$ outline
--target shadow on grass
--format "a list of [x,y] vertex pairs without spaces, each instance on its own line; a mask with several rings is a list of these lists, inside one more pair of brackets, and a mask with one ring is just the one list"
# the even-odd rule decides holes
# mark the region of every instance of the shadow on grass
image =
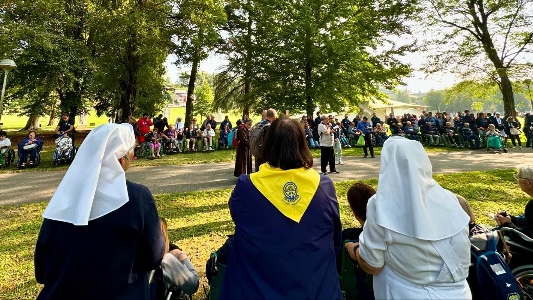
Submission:
[[232,220],[227,220],[225,221],[220,221],[212,222],[185,227],[174,229],[169,229],[168,233],[170,241],[178,241],[187,238],[196,237],[205,235],[210,234],[214,232],[231,230],[231,228],[234,228],[234,224]]

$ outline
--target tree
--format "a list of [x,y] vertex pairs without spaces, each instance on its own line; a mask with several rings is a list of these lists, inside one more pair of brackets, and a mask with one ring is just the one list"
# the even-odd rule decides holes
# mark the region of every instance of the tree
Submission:
[[139,115],[143,112],[154,113],[159,110],[166,102],[163,64],[171,46],[171,32],[168,27],[168,20],[172,7],[169,1],[122,0],[118,1],[101,2],[95,7],[94,30],[99,33],[93,37],[93,53],[95,57],[95,63],[98,67],[95,77],[97,82],[92,93],[98,112],[116,116],[117,121],[127,122],[130,115]]
[[214,103],[215,107],[220,108],[227,111],[235,109],[241,110],[243,119],[250,115],[250,111],[254,106],[257,96],[252,93],[252,89],[256,78],[253,71],[257,43],[255,38],[257,25],[257,14],[254,8],[254,0],[235,1],[227,1],[225,8],[227,18],[227,22],[221,28],[223,34],[226,38],[218,43],[217,52],[225,56],[227,63],[221,72],[216,75],[214,84],[215,88],[215,96]]
[[[427,12],[424,17],[432,27],[428,28],[434,38],[429,44],[428,48],[435,53],[431,56],[432,62],[426,69],[431,72],[443,69],[453,71],[466,79],[472,79],[489,78],[495,82],[501,92],[505,111],[515,113],[515,104],[511,76],[521,73],[523,69],[533,65],[524,58],[524,54],[533,52],[533,19],[530,14],[533,9],[533,1],[529,0],[426,0]],[[435,30],[437,25],[441,30]]]
[[85,1],[81,0],[57,1],[28,1],[14,0],[8,2],[4,10],[0,10],[0,18],[2,27],[9,33],[0,37],[0,44],[4,45],[3,52],[16,59],[18,67],[15,77],[15,84],[19,86],[18,93],[13,100],[21,102],[19,106],[24,107],[24,112],[31,117],[26,128],[31,128],[30,124],[35,124],[37,116],[42,115],[52,108],[56,110],[55,101],[48,101],[52,97],[58,97],[60,101],[59,106],[60,110],[75,116],[79,108],[83,106],[82,96],[89,74],[89,55],[84,37],[87,33],[85,16],[87,9]]
[[185,122],[185,126],[189,125],[194,115],[194,107],[193,105],[196,79],[200,62],[208,57],[208,54],[214,49],[215,45],[220,38],[218,28],[225,20],[225,16],[222,1],[218,0],[177,0],[175,3],[177,10],[172,17],[172,24],[176,37],[173,51],[176,55],[178,59],[176,63],[181,64],[191,65],[191,70],[188,83]]
[[195,96],[195,110],[196,114],[201,116],[205,116],[213,112],[213,104],[214,96],[212,87],[209,82],[207,78],[207,74],[204,72],[199,72],[198,80],[199,84]]
[[410,68],[398,61],[397,56],[410,49],[410,43],[402,44],[387,38],[392,35],[396,36],[408,33],[407,20],[415,12],[415,8],[410,1],[399,2],[386,0],[378,3],[368,0],[306,0],[302,1],[270,0],[256,0],[254,4],[255,13],[258,14],[254,38],[257,44],[258,51],[254,53],[255,58],[252,71],[255,75],[254,93],[258,95],[257,108],[273,107],[283,111],[288,110],[295,112],[305,111],[312,115],[316,107],[331,111],[340,111],[372,96],[380,96],[379,90],[380,86],[391,89],[399,83],[401,78],[410,72]]

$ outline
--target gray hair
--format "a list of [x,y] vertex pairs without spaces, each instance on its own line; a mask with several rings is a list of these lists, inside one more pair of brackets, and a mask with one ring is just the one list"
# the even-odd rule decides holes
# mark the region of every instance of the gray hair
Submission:
[[518,168],[518,177],[533,179],[533,165],[520,165]]

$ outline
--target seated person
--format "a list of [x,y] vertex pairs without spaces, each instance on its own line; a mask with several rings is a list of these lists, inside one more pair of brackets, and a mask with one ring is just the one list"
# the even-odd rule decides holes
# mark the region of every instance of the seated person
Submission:
[[66,133],[64,133],[58,137],[55,141],[56,147],[56,153],[60,156],[68,156],[69,152],[73,150],[73,145],[71,137]]
[[188,152],[192,152],[196,151],[196,142],[197,130],[192,123],[189,127],[184,130],[184,137],[186,141],[186,149]]
[[28,164],[30,165],[34,165],[36,161],[37,155],[42,149],[43,143],[42,139],[36,136],[36,131],[30,131],[26,137],[18,144],[18,152],[20,164],[19,167],[25,167],[28,154],[30,158]]
[[11,142],[9,138],[7,138],[7,134],[5,131],[1,130],[0,131],[0,166],[3,165],[4,161],[4,156],[9,148],[11,147]]
[[206,127],[202,134],[203,139],[204,143],[204,151],[214,151],[213,144],[213,139],[215,136],[215,131],[211,128],[211,124],[207,122]]
[[392,135],[399,136],[403,136],[404,134],[403,130],[402,125],[401,123],[397,123],[393,126],[391,126]]
[[[347,199],[354,216],[361,226],[361,228],[347,228],[342,231],[343,241],[348,240],[352,240],[357,241],[361,232],[362,232],[366,219],[366,208],[368,201],[376,192],[374,188],[362,182],[357,182],[351,186],[347,193]],[[356,276],[358,277],[357,284],[358,290],[360,294],[360,299],[373,299],[373,293],[372,286],[367,285],[366,278],[367,274],[359,268],[356,268]],[[357,264],[357,259],[354,250],[355,242],[346,242],[345,247],[352,260]],[[337,261],[338,267],[342,267],[339,263],[343,257],[338,257]]]
[[464,127],[462,128],[461,132],[463,136],[465,143],[468,142],[469,144],[471,149],[480,149],[480,142],[479,138],[470,128],[470,127],[469,123],[464,123]]
[[382,123],[377,123],[375,128],[374,129],[374,133],[376,140],[376,145],[378,146],[382,146],[384,142],[388,139],[387,130],[388,129],[381,124]]
[[469,236],[471,237],[479,234],[486,233],[489,231],[482,226],[476,223],[476,219],[470,206],[468,202],[465,198],[460,195],[456,194],[457,199],[459,203],[463,209],[468,215],[470,217],[469,228]]
[[148,134],[147,138],[150,142],[151,156],[153,158],[161,158],[160,149],[161,151],[161,142],[164,138],[168,138],[164,134],[159,132],[158,128],[154,128],[153,131]]
[[230,132],[230,130],[229,125],[225,124],[227,125],[221,126],[221,130],[219,132],[219,147],[220,149],[224,148],[228,148],[228,136]]
[[177,149],[179,149],[179,145],[177,143],[177,139],[178,133],[174,126],[175,125],[169,124],[167,129],[164,131],[164,135],[168,138],[163,142],[165,142],[170,152],[177,152],[176,148]]
[[69,114],[68,113],[64,113],[63,115],[62,113],[61,119],[55,129],[55,133],[58,134],[58,137],[64,133],[67,133],[70,137],[73,133],[74,129],[74,124],[73,120],[69,118]]
[[498,151],[502,150],[503,152],[507,152],[502,142],[500,132],[496,129],[494,124],[489,124],[486,131],[487,147],[487,151]]
[[[167,223],[162,217],[160,220],[161,229],[165,242],[165,253],[161,263],[161,267],[164,290],[158,290],[157,293],[167,295],[169,290],[173,287],[181,289],[184,294],[191,295],[197,291],[199,287],[199,277],[197,272],[192,264],[188,255],[177,246],[169,242],[167,228]],[[161,297],[157,297],[157,299],[161,299]]]
[[[495,218],[499,225],[504,227],[508,227],[515,228],[529,237],[533,239],[533,200],[529,200],[525,207],[525,211],[524,215],[519,217],[515,216],[511,216],[503,213],[496,214]],[[518,173],[516,176],[520,189],[530,197],[533,197],[533,165],[523,165],[518,168]]]
[[405,137],[409,139],[418,141],[419,139],[418,132],[415,128],[410,121],[406,121],[406,124],[403,130],[405,134]]
[[[201,145],[201,143],[203,140],[203,131],[201,129],[197,129],[199,130],[196,130],[196,142],[198,143],[197,148],[198,149],[200,149]],[[205,128],[204,129],[205,131]]]
[[304,129],[305,133],[306,139],[310,148],[318,148],[319,146],[318,141],[315,141],[313,137],[313,133],[311,128],[310,128],[309,124],[306,124]]
[[450,145],[454,147],[458,147],[462,144],[460,139],[460,135],[456,133],[455,128],[452,127],[450,122],[446,122],[446,124],[444,130],[446,139],[449,141]]
[[341,143],[342,147],[349,148],[351,147],[347,138],[345,134],[345,131],[341,130],[339,132],[339,140]]
[[438,145],[440,144],[440,135],[439,137],[438,129],[430,122],[426,122],[426,127],[425,131],[428,137],[428,141],[429,145],[439,146]]

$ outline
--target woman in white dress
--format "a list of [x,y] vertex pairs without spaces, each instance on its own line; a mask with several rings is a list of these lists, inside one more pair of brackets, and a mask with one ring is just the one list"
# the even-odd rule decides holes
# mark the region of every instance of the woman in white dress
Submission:
[[374,291],[376,299],[471,299],[471,293],[466,280],[470,263],[470,242],[468,236],[469,217],[463,210],[454,194],[442,188],[432,177],[432,167],[428,157],[420,143],[400,137],[391,137],[385,143],[382,151],[381,166],[377,194],[370,199],[367,208],[367,220],[357,243],[347,244],[347,250],[355,253],[359,263],[365,271],[374,275]]

